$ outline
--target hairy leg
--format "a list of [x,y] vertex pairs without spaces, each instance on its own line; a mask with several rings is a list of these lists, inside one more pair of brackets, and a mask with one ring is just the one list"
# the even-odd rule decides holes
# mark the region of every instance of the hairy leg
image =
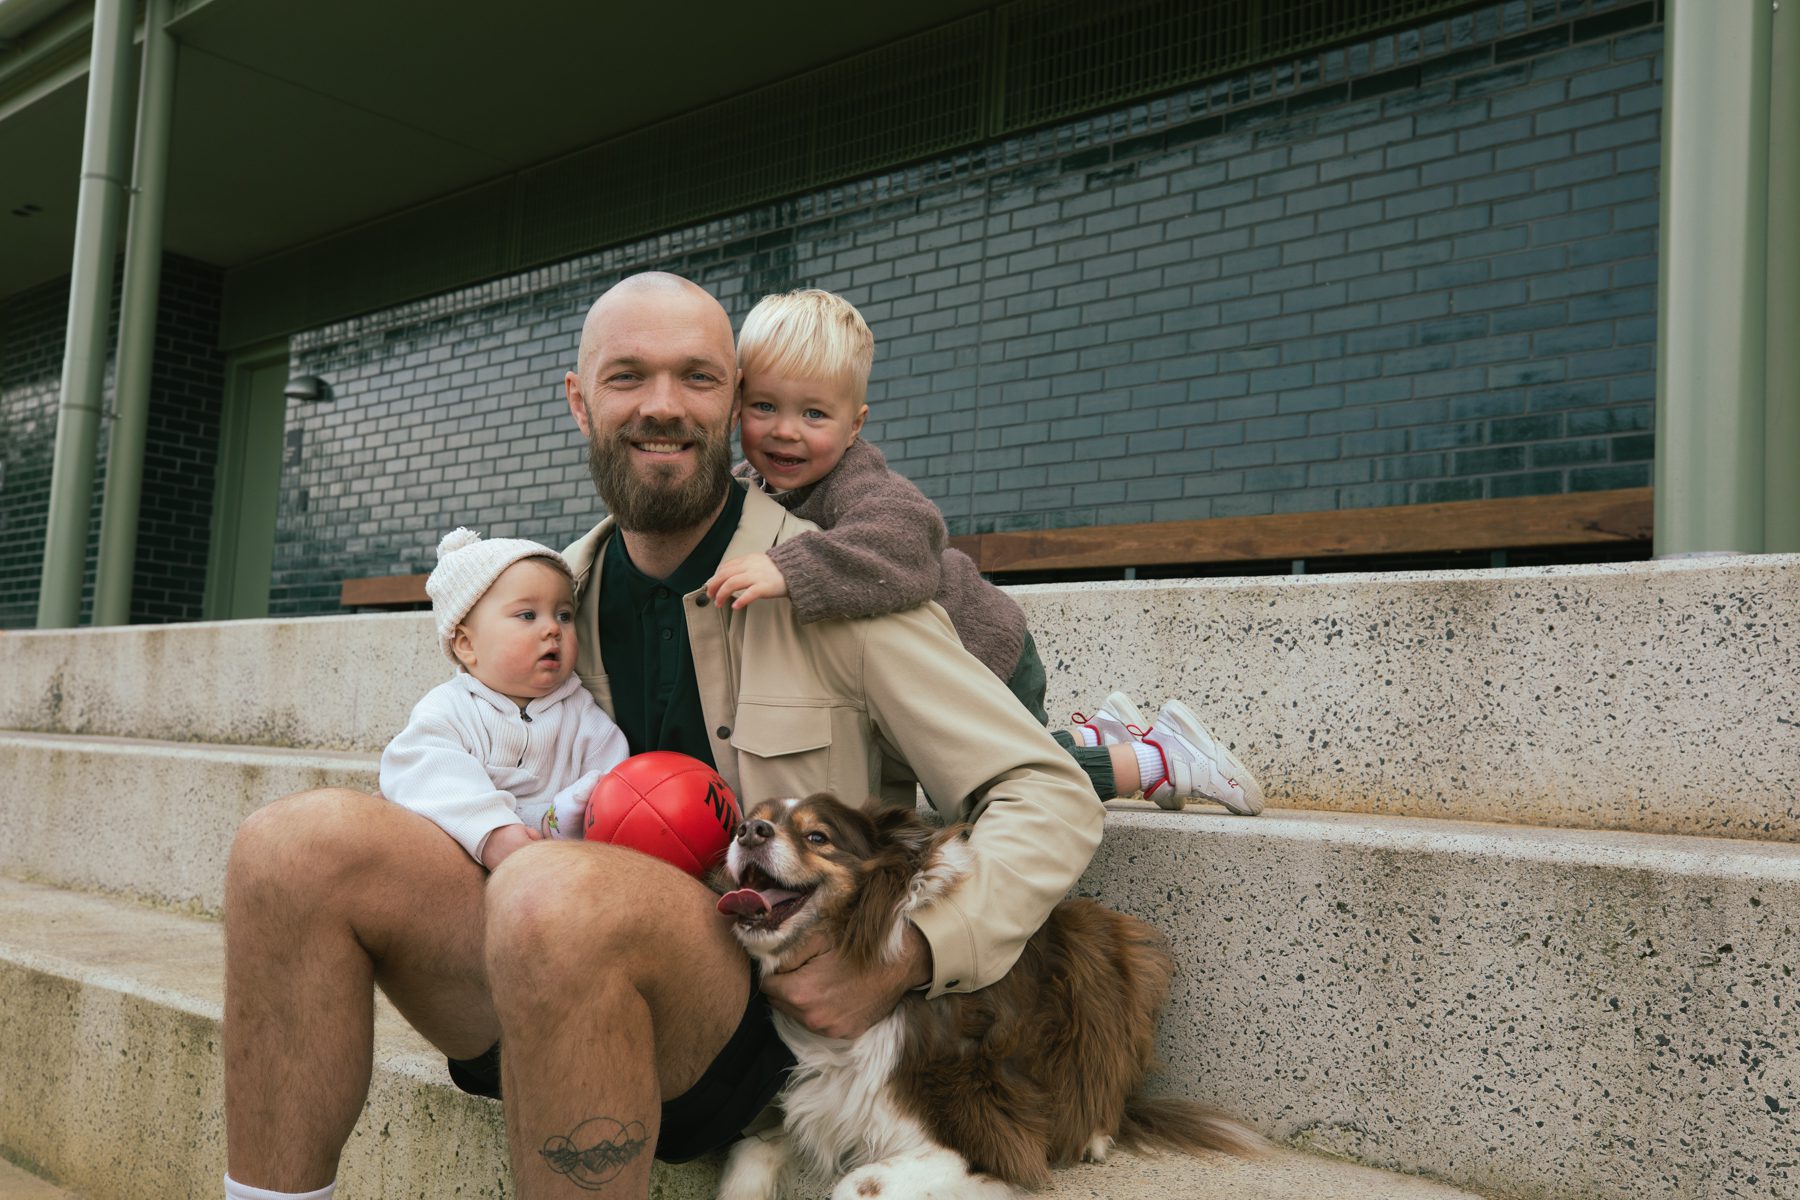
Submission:
[[427,820],[384,800],[348,790],[322,790],[289,797],[251,814],[235,839],[226,879],[226,978],[224,1046],[229,1172],[240,1183],[280,1191],[311,1191],[328,1183],[367,1094],[372,1058],[373,984],[380,983],[411,1022],[445,1052],[464,1058],[484,1051],[499,1034],[482,975],[482,898],[485,873],[449,837]]
[[663,862],[635,852],[592,843],[541,842],[518,851],[495,872],[488,890],[487,961],[494,1006],[505,1032],[501,1080],[515,1175],[520,1200],[584,1195],[601,1186],[614,1197],[646,1196],[662,1101],[680,1095],[696,1082],[734,1032],[749,997],[749,964],[715,911],[715,896],[697,881]]

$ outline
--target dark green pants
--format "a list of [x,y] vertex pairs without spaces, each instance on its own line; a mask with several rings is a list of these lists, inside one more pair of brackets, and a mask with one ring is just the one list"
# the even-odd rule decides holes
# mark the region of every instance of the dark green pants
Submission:
[[[1049,722],[1045,702],[1047,679],[1044,664],[1028,631],[1019,661],[1007,683],[1009,689],[1036,719],[1047,726]],[[1102,800],[1113,799],[1117,795],[1109,748],[1105,747],[1079,747],[1070,733],[1061,729],[1052,730],[1052,737],[1066,750],[1089,779],[1096,794]]]

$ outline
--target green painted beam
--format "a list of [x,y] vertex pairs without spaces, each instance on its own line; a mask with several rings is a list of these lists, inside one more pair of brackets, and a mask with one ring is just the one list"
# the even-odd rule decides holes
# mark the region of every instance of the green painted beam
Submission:
[[1765,551],[1783,553],[1800,552],[1800,0],[1782,0],[1772,13],[1768,209],[1771,214],[1767,242],[1766,458]]
[[138,105],[136,142],[115,377],[116,417],[110,437],[92,620],[95,625],[121,625],[130,619],[158,305],[169,146],[178,46],[164,25],[168,0],[145,0],[145,34]]
[[103,403],[108,327],[119,214],[124,198],[131,73],[131,23],[128,0],[96,0],[86,119],[62,383],[37,619],[38,628],[71,627],[78,623],[87,533],[93,498],[94,463]]
[[1761,551],[1764,546],[1768,179],[1771,0],[1671,0],[1666,16],[1658,332],[1654,537],[1657,556]]

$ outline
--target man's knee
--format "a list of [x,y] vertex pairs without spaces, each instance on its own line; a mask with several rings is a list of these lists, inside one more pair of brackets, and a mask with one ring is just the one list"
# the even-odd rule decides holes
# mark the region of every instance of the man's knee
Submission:
[[334,880],[356,869],[353,855],[359,843],[367,841],[366,819],[371,807],[383,802],[351,789],[325,788],[294,794],[260,808],[245,818],[234,838],[227,868],[227,898],[246,887],[261,891],[271,888],[289,890],[331,888]]
[[490,979],[522,971],[592,970],[592,964],[604,961],[613,977],[629,977],[667,955],[669,906],[696,903],[693,882],[673,868],[631,851],[582,843],[540,842],[516,851],[490,878],[486,891],[486,934]]

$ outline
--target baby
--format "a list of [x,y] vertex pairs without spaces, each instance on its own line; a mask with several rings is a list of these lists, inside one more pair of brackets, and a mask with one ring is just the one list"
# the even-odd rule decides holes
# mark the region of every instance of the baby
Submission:
[[[947,545],[947,529],[935,505],[907,480],[888,469],[880,452],[858,436],[869,411],[864,401],[873,355],[873,336],[856,308],[831,292],[809,289],[765,297],[746,318],[737,345],[742,378],[741,438],[746,461],[734,471],[822,529],[792,538],[769,551],[725,561],[706,586],[713,602],[741,607],[760,598],[787,596],[800,621],[872,616],[938,600],[966,648],[999,677],[1040,721],[1046,721],[1044,668],[1017,603],[983,579],[972,559]],[[1091,717],[1077,716],[1074,731],[1052,733],[1083,768],[1101,799],[1141,792],[1164,808],[1180,808],[1187,800],[1208,799],[1244,816],[1261,812],[1264,797],[1253,776],[1179,700],[1169,700],[1150,723],[1123,692],[1113,692]]]
[[546,837],[581,838],[584,805],[600,777],[630,755],[624,735],[573,674],[577,658],[571,569],[558,553],[532,541],[482,538],[462,527],[441,539],[437,565],[427,580],[439,643],[458,668],[453,678],[428,692],[414,708],[406,728],[384,749],[380,772],[381,794],[432,820],[489,870],[526,843]]

